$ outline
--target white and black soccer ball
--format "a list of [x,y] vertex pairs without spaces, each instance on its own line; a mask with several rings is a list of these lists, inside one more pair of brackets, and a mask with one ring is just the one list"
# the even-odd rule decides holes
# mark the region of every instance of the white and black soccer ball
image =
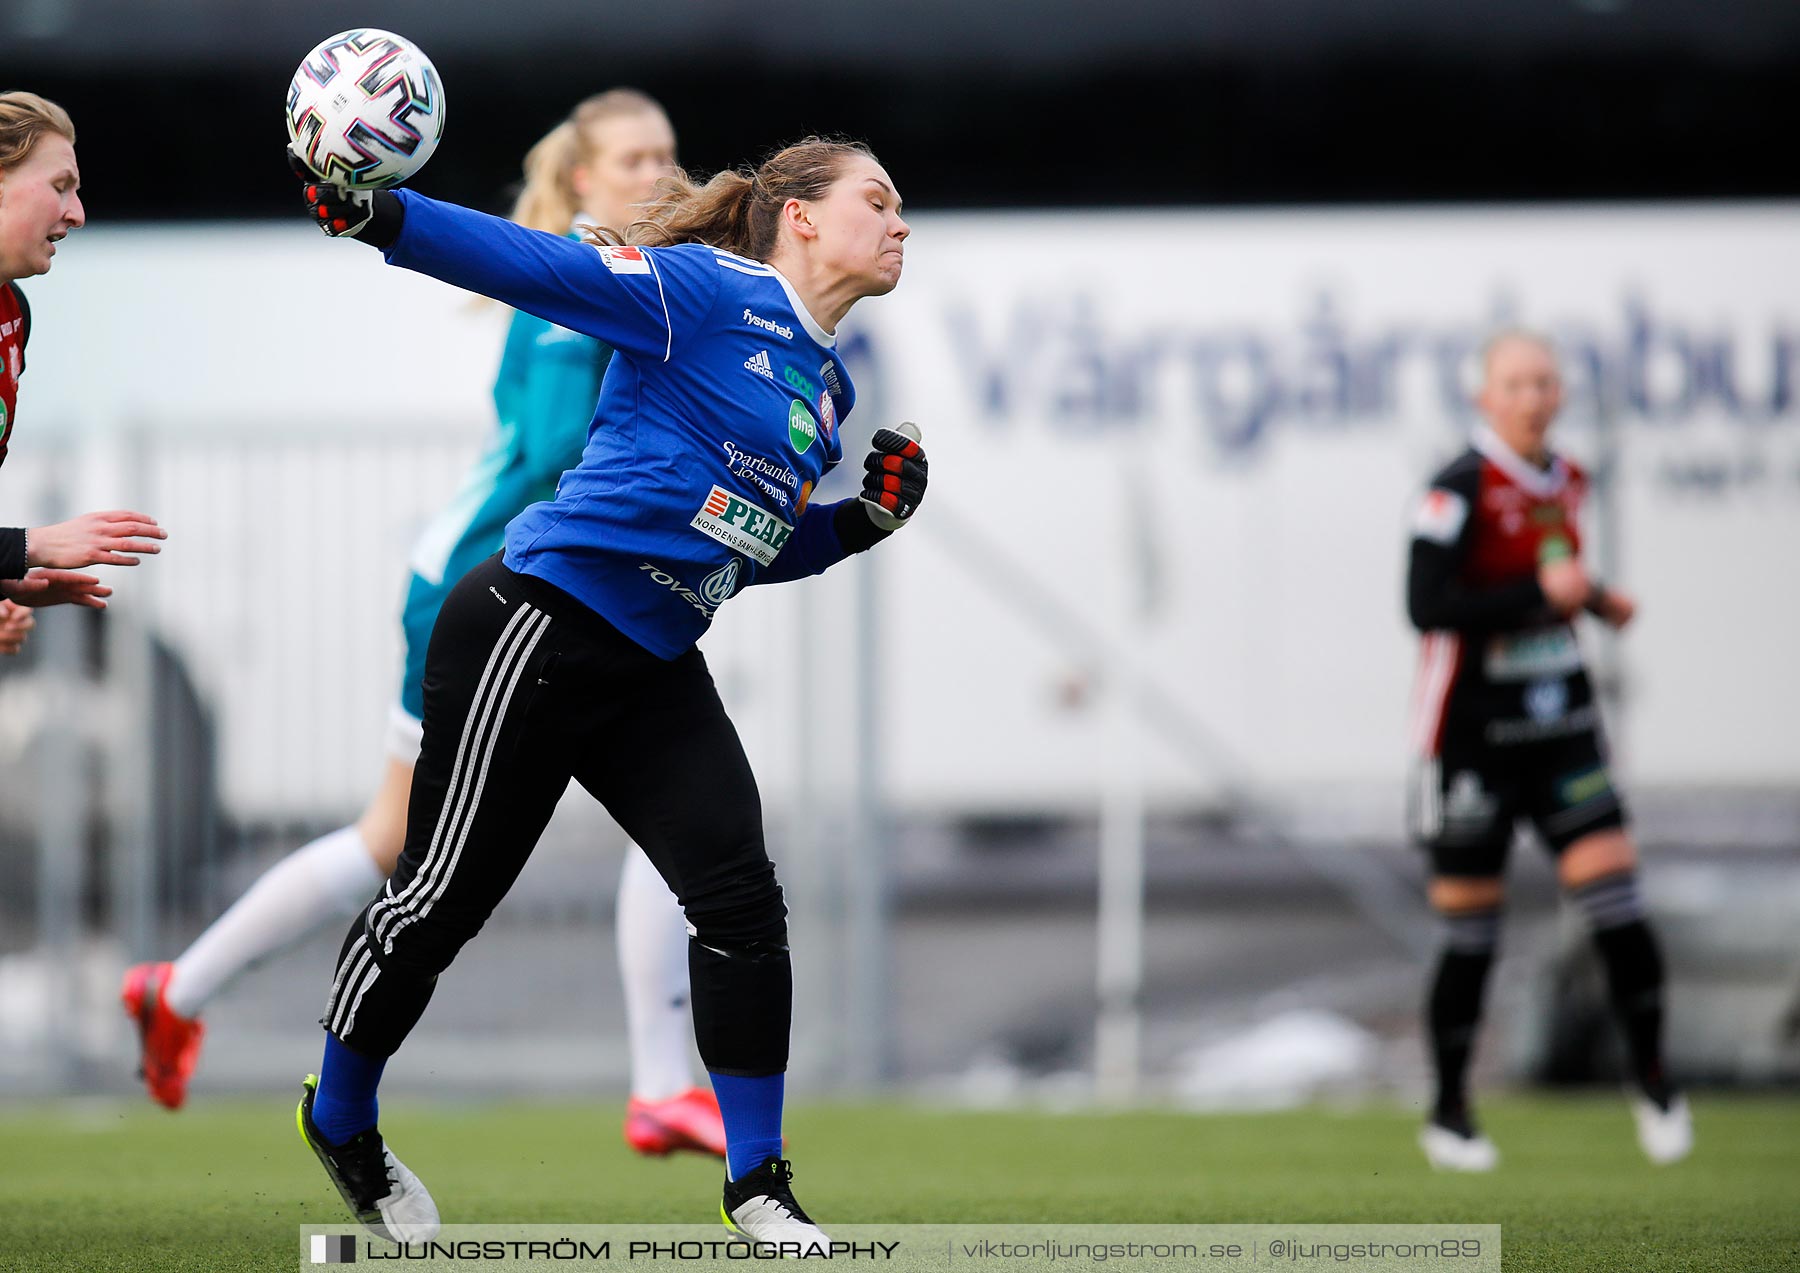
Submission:
[[402,183],[418,172],[436,149],[445,123],[445,97],[442,81],[432,63],[416,45],[392,32],[371,28],[343,31],[320,43],[303,59],[290,84],[287,97],[287,119],[290,141],[303,162],[324,181],[355,189],[387,188]]

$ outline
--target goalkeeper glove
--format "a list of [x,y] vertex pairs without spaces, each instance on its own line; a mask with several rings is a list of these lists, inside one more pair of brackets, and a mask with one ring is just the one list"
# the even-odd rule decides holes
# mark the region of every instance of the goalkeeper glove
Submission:
[[870,521],[884,531],[898,530],[910,518],[922,500],[928,480],[928,464],[920,442],[920,434],[916,425],[906,421],[897,430],[877,429],[871,440],[872,449],[864,462],[865,474],[861,499]]
[[309,215],[325,234],[332,237],[350,237],[382,250],[387,249],[398,237],[404,217],[403,206],[391,190],[359,190],[324,182],[310,170],[290,146],[287,151],[290,166],[300,180]]

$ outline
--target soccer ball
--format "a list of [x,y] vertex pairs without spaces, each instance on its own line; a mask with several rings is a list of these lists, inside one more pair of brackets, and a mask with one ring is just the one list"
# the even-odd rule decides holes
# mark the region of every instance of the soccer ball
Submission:
[[445,122],[445,98],[441,78],[425,54],[405,38],[373,27],[343,31],[320,43],[306,56],[293,76],[287,95],[288,136],[301,160],[322,180],[354,189],[376,189],[398,185],[419,171],[437,147]]

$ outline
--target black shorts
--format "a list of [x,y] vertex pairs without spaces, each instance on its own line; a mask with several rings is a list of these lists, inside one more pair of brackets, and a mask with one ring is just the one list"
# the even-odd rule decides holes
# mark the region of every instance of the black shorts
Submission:
[[1626,825],[1624,805],[1613,784],[1599,731],[1586,730],[1566,737],[1512,746],[1495,746],[1465,735],[1449,734],[1439,755],[1418,763],[1411,778],[1408,803],[1411,836],[1430,854],[1436,875],[1488,878],[1502,874],[1517,821],[1528,818],[1554,856],[1585,835]]

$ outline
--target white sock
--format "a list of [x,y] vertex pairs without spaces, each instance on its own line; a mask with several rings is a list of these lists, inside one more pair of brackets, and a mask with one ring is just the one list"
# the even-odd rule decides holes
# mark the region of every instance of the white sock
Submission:
[[632,1096],[645,1100],[665,1100],[694,1086],[690,1059],[694,1036],[689,999],[687,926],[678,901],[640,848],[634,844],[627,849],[617,896],[616,935],[630,1044]]
[[354,915],[371,900],[384,878],[354,824],[329,833],[292,852],[270,868],[176,960],[165,998],[171,1010],[184,1017],[194,1017],[232,979],[259,961],[313,933],[324,924]]

